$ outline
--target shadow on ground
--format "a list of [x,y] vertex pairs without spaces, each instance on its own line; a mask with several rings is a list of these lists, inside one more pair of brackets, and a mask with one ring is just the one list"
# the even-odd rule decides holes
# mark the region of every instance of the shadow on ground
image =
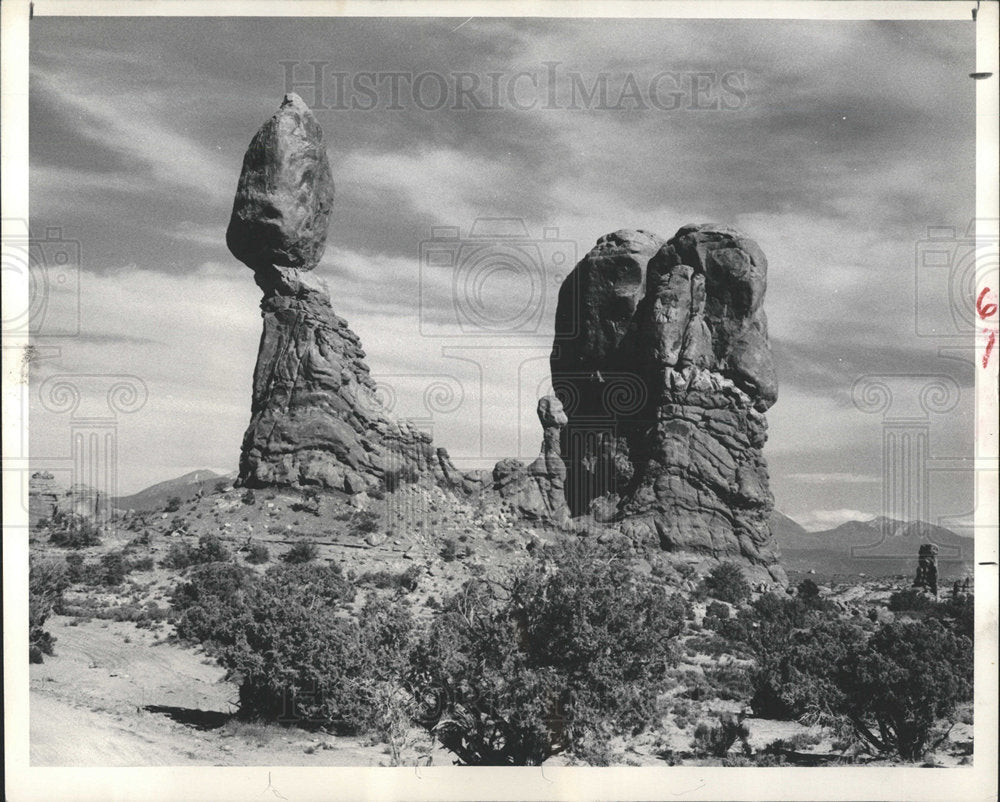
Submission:
[[199,730],[213,730],[221,727],[232,718],[231,714],[214,711],[203,711],[203,710],[161,705],[146,705],[143,709],[148,712],[165,715],[175,721]]

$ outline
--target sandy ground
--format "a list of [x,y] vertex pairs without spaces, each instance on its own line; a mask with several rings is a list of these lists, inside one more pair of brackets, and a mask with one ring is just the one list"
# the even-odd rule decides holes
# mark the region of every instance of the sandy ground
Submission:
[[[30,753],[32,766],[252,765],[343,766],[377,766],[390,761],[383,745],[369,746],[359,740],[278,727],[226,723],[237,688],[222,680],[223,671],[209,662],[201,652],[163,641],[160,637],[126,622],[91,621],[71,627],[68,616],[52,616],[46,627],[57,639],[54,655],[43,664],[30,666]],[[449,754],[439,749],[431,753],[434,765],[451,765]],[[417,761],[417,752],[410,748],[403,760]]]

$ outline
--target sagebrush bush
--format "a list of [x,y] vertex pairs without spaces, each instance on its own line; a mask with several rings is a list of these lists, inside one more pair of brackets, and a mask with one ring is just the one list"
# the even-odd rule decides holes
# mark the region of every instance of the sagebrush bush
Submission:
[[66,548],[77,549],[100,545],[101,541],[101,529],[91,518],[71,513],[67,514],[56,512],[47,524],[50,531],[49,541],[54,545]]
[[932,619],[925,622],[899,622],[886,624],[873,634],[864,646],[851,652],[837,666],[835,680],[842,697],[843,711],[853,724],[859,735],[883,754],[896,754],[908,761],[920,760],[926,753],[937,719],[952,717],[958,704],[972,699],[973,649],[969,639]]
[[357,583],[371,585],[379,589],[399,588],[408,592],[416,589],[420,572],[416,566],[410,566],[404,572],[394,573],[384,570],[362,573],[357,579]]
[[52,612],[59,610],[63,593],[69,584],[66,566],[58,561],[33,558],[29,560],[29,662],[42,664],[44,655],[52,655],[55,638],[42,628]]
[[892,593],[889,600],[888,605],[889,609],[894,612],[907,611],[921,611],[929,609],[935,605],[935,600],[927,593],[920,589],[912,588],[908,588],[903,590]]
[[705,591],[713,598],[733,604],[739,604],[745,601],[750,597],[752,590],[744,575],[740,566],[730,562],[724,562],[713,568],[706,577],[704,581]]
[[270,561],[270,553],[268,548],[262,543],[253,543],[250,547],[246,558],[248,563],[257,565],[266,563]]
[[180,508],[182,501],[179,496],[171,496],[168,500],[164,508],[164,512],[170,513],[178,511]]
[[471,581],[436,614],[429,632],[415,650],[408,680],[420,705],[420,722],[465,765],[535,765],[566,750],[598,763],[612,735],[638,732],[656,717],[656,695],[664,686],[667,668],[674,660],[672,642],[684,627],[684,604],[647,576],[633,572],[626,556],[585,541],[577,541],[542,550],[532,563],[512,571],[503,583]]
[[177,627],[178,636],[203,643],[227,671],[227,677],[239,683],[239,714],[242,718],[270,720],[307,727],[329,727],[341,732],[360,732],[378,725],[386,683],[399,685],[412,625],[408,607],[399,600],[368,599],[356,620],[346,614],[346,606],[354,599],[354,589],[335,565],[308,564],[274,565],[262,577],[234,564],[214,564],[197,567],[174,594],[174,603],[181,612]]
[[173,543],[161,563],[165,567],[177,569],[183,569],[191,566],[213,562],[223,562],[231,560],[232,554],[219,537],[213,534],[202,534],[199,539],[198,545],[195,547],[184,541]]
[[880,754],[916,761],[926,752],[936,720],[953,716],[958,705],[972,698],[972,642],[966,635],[962,609],[954,616],[928,616],[926,621],[886,623],[872,633],[853,621],[838,618],[823,600],[778,597],[768,593],[722,626],[719,631],[753,656],[755,664],[750,674],[754,693],[751,703],[756,715],[773,718],[795,718],[849,725],[861,741]]
[[721,758],[725,757],[738,740],[741,742],[744,757],[753,754],[748,742],[749,730],[745,724],[730,715],[724,715],[719,717],[718,724],[710,725],[704,722],[699,723],[695,730],[692,748],[698,753]]
[[298,564],[307,563],[316,560],[319,554],[319,550],[318,545],[310,541],[301,541],[293,545],[292,548],[281,557],[282,561],[289,564]]
[[352,517],[351,532],[357,536],[369,534],[379,531],[380,526],[380,519],[377,514],[369,510],[365,510],[358,513]]
[[843,708],[843,698],[835,679],[837,668],[841,661],[864,644],[865,632],[849,621],[825,620],[806,628],[791,631],[780,641],[774,641],[771,649],[757,649],[757,663],[750,676],[754,694],[751,703],[756,716],[785,719],[834,715]]

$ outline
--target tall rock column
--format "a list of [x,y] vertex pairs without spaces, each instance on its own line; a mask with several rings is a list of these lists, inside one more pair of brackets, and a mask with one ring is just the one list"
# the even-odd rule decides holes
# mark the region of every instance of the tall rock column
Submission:
[[596,499],[615,495],[632,480],[633,470],[628,455],[629,445],[621,425],[624,417],[644,405],[646,390],[630,359],[626,357],[636,308],[644,292],[646,264],[664,243],[664,239],[645,231],[624,229],[603,236],[564,281],[559,291],[555,321],[555,337],[550,363],[553,385],[569,419],[561,434],[561,452],[567,463],[566,499],[573,516],[587,513]]
[[324,251],[335,191],[321,129],[313,115],[297,94],[287,94],[277,112],[257,131],[245,155],[227,234],[227,245],[234,255],[253,270],[256,282],[263,292],[261,304],[263,328],[254,375],[251,420],[243,440],[239,481],[246,486],[281,485],[319,485],[355,494],[379,484],[387,472],[397,470],[406,475],[428,475],[443,482],[456,473],[443,449],[434,449],[429,436],[383,415],[375,402],[375,389],[358,336],[333,312],[326,283],[312,273]]
[[[614,502],[614,516],[634,539],[658,543],[666,550],[745,562],[758,578],[785,582],[768,521],[773,506],[763,449],[767,430],[764,413],[777,399],[777,384],[768,342],[763,304],[768,263],[757,244],[738,231],[714,225],[683,226],[669,242],[644,234],[657,248],[641,265],[634,263],[640,248],[622,248],[625,231],[601,239],[576,270],[607,275],[609,265],[628,263],[632,271],[610,270],[611,277],[630,277],[617,305],[604,302],[608,293],[573,288],[559,295],[564,317],[579,323],[571,337],[558,331],[552,362],[553,384],[566,394],[567,434],[586,430],[596,408],[605,412],[614,439],[594,439],[584,447],[564,447],[569,477],[603,469],[612,479],[605,488],[592,481],[580,496],[585,502],[605,495],[604,509]],[[614,405],[603,399],[599,404],[588,393],[617,376],[639,384]],[[616,242],[613,261],[608,259],[609,243]],[[573,362],[556,358],[557,353],[573,355]],[[586,511],[578,502],[573,513]]]

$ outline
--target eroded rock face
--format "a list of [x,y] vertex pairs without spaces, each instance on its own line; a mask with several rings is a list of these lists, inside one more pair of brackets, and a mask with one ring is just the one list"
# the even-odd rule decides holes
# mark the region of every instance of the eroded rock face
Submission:
[[939,552],[938,546],[934,544],[924,544],[919,547],[917,572],[912,587],[925,589],[936,597],[938,590],[938,579],[937,556]]
[[234,255],[250,267],[264,294],[261,303],[263,329],[254,376],[252,416],[242,444],[239,483],[249,486],[282,485],[317,485],[356,494],[378,486],[391,472],[408,480],[424,477],[443,482],[462,481],[444,450],[434,448],[430,437],[407,423],[390,420],[380,408],[359,338],[333,310],[325,283],[310,272],[324,252],[333,195],[333,186],[321,130],[313,115],[296,95],[288,95],[277,113],[256,134],[245,157],[226,241]]
[[273,266],[311,270],[316,266],[325,248],[327,231],[334,198],[334,185],[320,127],[314,116],[298,95],[291,93],[286,95],[279,109],[261,128],[254,137],[245,155],[227,235],[227,245],[232,253],[255,271]]
[[[577,320],[578,328],[558,327],[551,362],[554,388],[563,399],[569,420],[561,439],[567,466],[567,496],[572,513],[616,518],[633,538],[659,543],[664,549],[746,561],[758,578],[785,582],[768,521],[773,505],[762,449],[768,432],[763,414],[778,397],[763,308],[768,263],[758,245],[739,231],[715,225],[684,226],[667,242],[646,233],[621,232],[602,238],[576,269],[587,278],[560,295],[560,320]],[[599,321],[601,309],[609,312],[609,321]]]
[[111,505],[105,493],[79,483],[67,487],[61,486],[51,473],[44,471],[37,471],[30,476],[28,492],[29,516],[29,525],[33,526],[41,519],[51,520],[57,516],[86,518],[104,524],[110,519],[112,510]]
[[624,229],[603,236],[563,282],[559,293],[555,323],[555,337],[550,363],[554,390],[561,399],[570,422],[561,432],[561,451],[567,466],[566,497],[573,516],[588,513],[592,500],[607,496],[630,481],[634,470],[628,455],[629,446],[619,423],[622,417],[633,413],[645,403],[646,390],[632,363],[622,355],[629,351],[637,305],[644,294],[646,265],[664,243],[663,238],[649,232]]
[[531,521],[539,521],[562,527],[569,526],[570,516],[565,494],[566,467],[560,452],[560,433],[568,421],[558,397],[546,396],[538,400],[537,413],[543,429],[543,440],[539,456],[528,466],[515,459],[503,460],[497,463],[493,473],[494,489],[509,502],[519,516]]

